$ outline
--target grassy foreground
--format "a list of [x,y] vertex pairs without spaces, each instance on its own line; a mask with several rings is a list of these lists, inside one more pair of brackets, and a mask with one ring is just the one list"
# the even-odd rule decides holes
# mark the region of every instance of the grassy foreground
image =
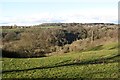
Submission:
[[68,53],[61,55],[56,55],[48,57],[38,58],[3,58],[2,60],[3,62],[2,67],[3,69],[2,78],[118,78],[118,57],[119,59],[117,43],[112,43],[114,44],[109,44],[101,46],[101,50],[97,49],[98,47],[92,49],[88,51],[82,52],[76,52]]

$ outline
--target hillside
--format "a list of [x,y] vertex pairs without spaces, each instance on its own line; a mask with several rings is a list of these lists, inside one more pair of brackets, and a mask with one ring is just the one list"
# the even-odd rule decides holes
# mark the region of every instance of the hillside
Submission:
[[4,58],[2,59],[3,63],[3,75],[2,73],[3,78],[118,78],[118,59],[119,59],[117,43],[110,43],[112,44],[107,44],[103,45],[101,50],[97,49],[97,47],[94,48],[90,50],[82,52],[76,52],[78,53],[73,52],[64,54],[59,54],[52,56],[40,58]]
[[119,69],[118,67],[119,57],[118,50],[120,47],[118,44],[118,29],[117,25],[113,24],[82,24],[68,23],[66,24],[42,24],[42,26],[38,25],[39,26],[31,26],[27,27],[21,26],[9,26],[5,28],[2,29],[2,35],[0,35],[0,44],[2,52],[2,78],[55,78],[66,78],[64,79],[71,78],[82,78],[80,79],[87,78],[118,78],[118,73]]

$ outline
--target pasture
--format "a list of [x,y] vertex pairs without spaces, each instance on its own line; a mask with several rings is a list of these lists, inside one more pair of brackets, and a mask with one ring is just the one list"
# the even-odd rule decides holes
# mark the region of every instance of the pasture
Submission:
[[119,56],[118,51],[118,47],[117,43],[114,42],[114,43],[103,45],[102,45],[100,50],[95,48],[99,48],[97,47],[96,47],[90,50],[82,52],[72,52],[64,54],[57,54],[52,56],[39,58],[3,58],[2,61],[3,61],[2,68],[3,73],[2,74],[2,78],[118,78],[119,69],[118,66]]

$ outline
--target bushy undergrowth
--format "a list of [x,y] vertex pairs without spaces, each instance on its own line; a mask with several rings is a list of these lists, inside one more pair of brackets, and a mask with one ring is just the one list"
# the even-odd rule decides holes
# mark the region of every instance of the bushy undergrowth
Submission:
[[[89,78],[97,79],[95,78],[103,78],[107,79],[114,78],[118,78],[119,69],[118,66],[119,59],[120,55],[118,54],[118,50],[120,47],[117,40],[118,40],[118,34],[117,30],[114,26],[110,28],[109,26],[103,27],[88,27],[74,26],[74,28],[72,27],[56,28],[41,28],[37,27],[33,28],[26,28],[18,31],[17,29],[5,29],[5,33],[3,30],[2,34],[3,48],[2,46],[3,51],[3,55],[1,56],[8,57],[10,58],[2,58],[2,77],[3,79],[8,78],[21,78],[19,79],[26,78],[32,78],[30,79],[37,78],[66,78],[64,79],[70,78],[70,79],[74,78],[78,79]],[[30,58],[32,57],[42,57],[40,58]],[[72,26],[74,25],[69,25]]]
[[[105,27],[101,28],[102,27],[88,27],[80,26],[76,25],[78,26],[72,26],[64,28],[29,28],[24,29],[16,31],[18,30],[16,29],[4,29],[2,33],[3,34],[2,38],[3,44],[4,44],[2,49],[7,52],[14,52],[16,56],[16,52],[18,55],[18,57],[36,57],[45,56],[46,54],[55,52],[58,53],[65,53],[75,51],[83,51],[93,47],[102,45],[102,44],[112,40],[116,41],[117,39],[117,28],[112,27],[114,28]],[[7,55],[5,54],[3,53],[3,56]]]

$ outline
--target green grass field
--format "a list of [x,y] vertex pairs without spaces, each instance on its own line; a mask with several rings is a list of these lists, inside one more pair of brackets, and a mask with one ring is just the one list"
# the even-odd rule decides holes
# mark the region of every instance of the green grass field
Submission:
[[118,66],[118,61],[119,57],[118,52],[118,47],[117,43],[111,43],[113,44],[108,44],[101,46],[100,50],[98,47],[96,47],[94,48],[84,52],[74,52],[63,54],[57,54],[52,56],[39,58],[4,58],[2,59],[3,63],[2,66],[3,70],[2,77],[5,78],[118,78],[119,69]]
[[42,29],[53,28],[63,28],[60,26],[47,26],[43,27],[37,27],[33,29],[35,30],[32,29],[34,28],[18,28],[16,29],[17,28],[11,29],[0,29],[0,32],[19,32],[30,31],[38,31],[42,28]]

